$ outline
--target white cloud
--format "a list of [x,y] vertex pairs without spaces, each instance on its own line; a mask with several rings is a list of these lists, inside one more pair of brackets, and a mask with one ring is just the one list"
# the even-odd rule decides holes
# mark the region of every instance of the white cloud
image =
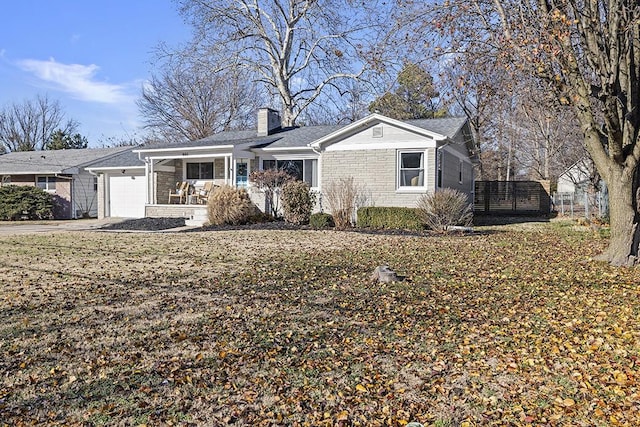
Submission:
[[64,64],[57,62],[53,58],[48,61],[34,60],[29,59],[18,61],[17,65],[22,69],[32,74],[43,81],[52,84],[54,88],[68,93],[73,97],[80,100],[111,104],[132,102],[133,96],[128,94],[125,86],[96,80],[96,74],[99,69],[98,65]]

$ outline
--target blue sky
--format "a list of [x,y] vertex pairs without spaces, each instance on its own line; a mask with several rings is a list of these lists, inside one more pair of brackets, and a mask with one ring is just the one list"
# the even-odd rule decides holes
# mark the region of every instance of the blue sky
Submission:
[[174,47],[189,40],[190,30],[179,15],[173,0],[21,0],[2,2],[3,22],[0,26],[0,106],[35,98],[39,94],[60,102],[67,116],[80,122],[80,132],[89,139],[91,147],[108,138],[123,138],[142,135],[141,121],[135,102],[140,94],[142,85],[153,70],[154,51],[160,42],[166,42]]

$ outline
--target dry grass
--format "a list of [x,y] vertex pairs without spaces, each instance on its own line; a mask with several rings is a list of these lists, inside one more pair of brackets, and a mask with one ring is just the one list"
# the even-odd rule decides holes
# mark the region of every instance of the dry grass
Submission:
[[[639,272],[615,269],[589,260],[606,243],[590,233],[578,233],[567,227],[541,225],[524,230],[498,228],[473,236],[423,237],[372,235],[326,231],[240,231],[169,234],[62,233],[1,237],[0,276],[0,423],[66,425],[401,425],[413,420],[429,425],[584,425],[637,424],[640,399],[636,361],[640,351]],[[407,282],[378,285],[367,280],[375,265],[387,263],[407,277]]]

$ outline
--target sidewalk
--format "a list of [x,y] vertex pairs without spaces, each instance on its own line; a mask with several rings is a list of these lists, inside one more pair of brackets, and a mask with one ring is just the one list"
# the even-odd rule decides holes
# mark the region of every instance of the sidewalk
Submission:
[[107,219],[88,219],[68,220],[46,221],[0,221],[0,236],[49,232],[79,231],[88,230],[93,230],[101,227],[106,224],[123,221],[119,219],[105,218]]

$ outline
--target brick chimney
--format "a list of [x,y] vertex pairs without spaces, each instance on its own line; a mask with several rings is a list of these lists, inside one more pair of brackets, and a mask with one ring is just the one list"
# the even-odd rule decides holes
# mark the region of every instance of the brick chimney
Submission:
[[258,110],[257,127],[257,136],[265,136],[269,135],[273,133],[281,128],[281,124],[280,117],[278,112],[272,109],[268,108],[262,108]]

